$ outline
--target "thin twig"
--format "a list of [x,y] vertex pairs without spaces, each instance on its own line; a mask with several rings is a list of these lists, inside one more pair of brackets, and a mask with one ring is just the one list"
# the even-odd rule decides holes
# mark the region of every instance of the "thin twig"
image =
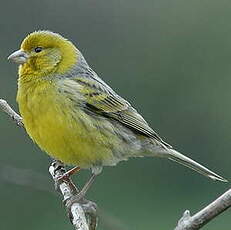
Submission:
[[190,211],[188,210],[185,211],[182,217],[178,222],[178,224],[175,230],[196,230],[201,228],[210,221],[217,216],[226,210],[230,207],[231,207],[231,189],[230,189],[214,201],[200,211],[195,214],[196,215],[190,216]]
[[[73,203],[68,211],[68,214],[73,225],[76,230],[95,230],[97,225],[96,204],[83,198],[78,202]],[[69,199],[76,195],[79,191],[77,187],[73,183],[70,178],[60,183],[58,181],[58,177],[62,176],[66,171],[64,167],[60,162],[55,160],[49,167],[49,172],[52,176],[55,183],[55,187],[58,188],[63,196],[66,207]],[[22,117],[14,111],[6,101],[0,98],[0,109],[4,111],[7,115],[11,117],[14,122],[20,127],[24,127]]]
[[17,125],[23,127],[22,117],[13,110],[5,100],[1,99],[0,100],[0,108],[13,119],[14,123],[15,121]]

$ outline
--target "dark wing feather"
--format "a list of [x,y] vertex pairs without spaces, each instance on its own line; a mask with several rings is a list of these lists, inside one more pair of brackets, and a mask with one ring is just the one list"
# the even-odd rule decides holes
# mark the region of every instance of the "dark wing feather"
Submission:
[[136,133],[143,135],[147,137],[153,138],[164,144],[166,147],[172,147],[163,141],[159,136],[148,124],[143,118],[128,102],[118,95],[108,86],[103,82],[99,81],[95,81],[95,79],[87,78],[77,77],[72,80],[83,86],[81,89],[81,93],[84,97],[86,102],[85,105],[86,109],[94,113],[105,117],[110,118],[119,122]]

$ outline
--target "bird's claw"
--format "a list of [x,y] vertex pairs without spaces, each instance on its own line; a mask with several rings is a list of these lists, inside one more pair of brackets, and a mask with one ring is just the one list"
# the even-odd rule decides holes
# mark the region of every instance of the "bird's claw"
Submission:
[[[60,183],[63,181],[68,181],[71,175],[72,175],[80,171],[80,167],[77,166],[73,168],[68,171],[65,171],[63,175],[62,173],[62,175],[57,177],[57,181]],[[61,170],[63,169],[61,168],[60,168]]]
[[75,195],[70,198],[67,199],[63,201],[65,206],[66,206],[67,212],[67,214],[71,222],[72,222],[73,218],[72,211],[71,209],[73,204],[77,203],[81,205],[84,211],[84,213],[88,214],[90,216],[97,216],[97,207],[96,203],[93,202],[88,200],[84,199],[84,194],[81,194],[81,191],[80,193]]
[[64,200],[64,203],[68,210],[72,208],[70,207],[75,203],[82,203],[81,200],[83,199],[83,195],[81,193],[81,192],[77,194],[72,196],[73,197],[67,198],[69,199]]
[[94,202],[88,200],[84,200],[83,204],[82,202],[82,206],[83,208],[85,213],[96,215],[97,209],[97,204]]
[[69,176],[70,177],[68,173],[64,173],[63,175],[57,177],[56,179],[58,184],[62,182],[62,181],[66,181],[69,180]]
[[80,203],[78,204],[82,203],[80,202],[83,197],[84,196],[79,196],[79,194],[77,194],[63,201],[64,205],[65,204],[67,212],[67,214],[72,224],[73,216],[71,211],[72,205],[75,203]]

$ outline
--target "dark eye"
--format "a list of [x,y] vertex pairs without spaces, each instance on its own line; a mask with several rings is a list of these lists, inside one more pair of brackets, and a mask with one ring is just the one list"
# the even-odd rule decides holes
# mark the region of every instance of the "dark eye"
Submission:
[[42,51],[42,47],[37,47],[33,50],[37,53],[38,53]]

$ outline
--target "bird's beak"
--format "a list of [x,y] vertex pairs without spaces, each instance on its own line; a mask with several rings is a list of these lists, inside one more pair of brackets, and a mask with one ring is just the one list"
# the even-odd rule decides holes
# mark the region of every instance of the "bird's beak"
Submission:
[[23,64],[27,61],[28,57],[28,55],[25,51],[20,50],[13,52],[8,58],[8,60],[10,60],[18,64]]

